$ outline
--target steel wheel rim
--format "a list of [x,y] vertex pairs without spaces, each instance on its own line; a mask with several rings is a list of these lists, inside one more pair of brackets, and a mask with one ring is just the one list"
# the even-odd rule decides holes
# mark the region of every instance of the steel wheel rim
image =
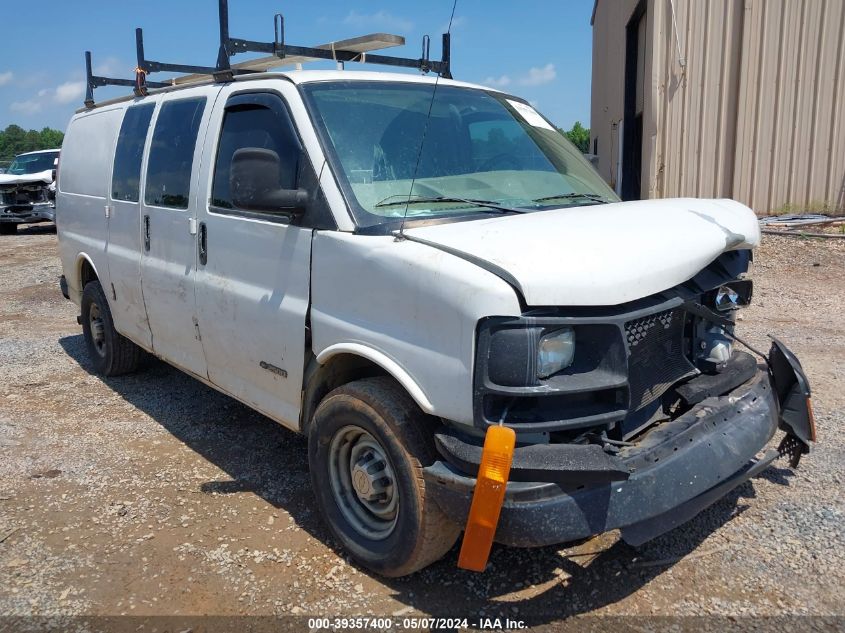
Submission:
[[89,327],[93,344],[95,349],[100,356],[105,356],[105,348],[106,344],[105,337],[105,327],[99,306],[95,303],[92,303],[89,308]]
[[329,467],[330,483],[335,503],[344,517],[355,530],[367,538],[374,540],[384,540],[395,530],[398,517],[399,494],[392,466],[384,448],[370,433],[358,426],[345,426],[335,433],[329,447]]

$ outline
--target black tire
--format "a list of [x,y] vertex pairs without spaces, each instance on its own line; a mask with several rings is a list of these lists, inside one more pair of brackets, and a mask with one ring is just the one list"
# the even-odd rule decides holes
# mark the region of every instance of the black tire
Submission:
[[[462,528],[451,522],[435,503],[427,497],[422,469],[435,460],[433,440],[430,434],[430,420],[397,382],[388,377],[374,377],[353,382],[329,392],[316,410],[309,432],[309,462],[312,484],[322,516],[335,536],[359,564],[381,575],[392,577],[408,575],[438,560],[454,545]],[[337,477],[332,474],[341,469],[332,467],[333,442],[356,427],[377,441],[388,461],[392,477],[380,481],[392,480],[394,494],[398,491],[394,523],[388,534],[379,538],[370,538],[355,525],[355,514],[350,521],[348,505],[356,502],[366,510],[354,488],[350,489],[345,511],[335,492]],[[335,459],[335,464],[344,464],[343,459]]]
[[0,235],[12,235],[17,233],[17,224],[9,222],[0,222]]
[[99,281],[90,281],[84,286],[81,302],[81,318],[84,338],[90,359],[97,373],[104,376],[115,376],[134,372],[138,367],[142,358],[143,350],[115,330],[107,299]]

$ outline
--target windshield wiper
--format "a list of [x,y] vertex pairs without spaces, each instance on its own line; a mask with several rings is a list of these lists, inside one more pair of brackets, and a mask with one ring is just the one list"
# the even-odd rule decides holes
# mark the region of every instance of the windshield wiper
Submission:
[[530,210],[501,206],[494,201],[445,196],[415,197],[411,199],[405,196],[402,200],[390,202],[388,201],[399,196],[396,195],[385,198],[373,207],[380,208],[415,204],[420,203],[445,202],[453,202],[464,203],[471,206],[486,208],[505,213],[526,213]]
[[591,200],[600,203],[608,203],[609,201],[605,198],[597,194],[587,193],[572,192],[570,193],[546,196],[532,200],[535,202],[542,202],[556,200],[576,199],[581,198]]

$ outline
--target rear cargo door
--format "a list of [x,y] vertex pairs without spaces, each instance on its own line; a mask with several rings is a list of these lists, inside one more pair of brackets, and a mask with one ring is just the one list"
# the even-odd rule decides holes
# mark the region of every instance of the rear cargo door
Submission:
[[155,117],[146,166],[145,181],[141,206],[141,276],[143,297],[152,337],[152,347],[155,353],[183,369],[198,376],[207,377],[206,365],[197,322],[194,283],[196,264],[196,228],[197,188],[203,147],[197,140],[207,121],[215,94],[220,90],[210,87],[204,90],[194,90],[186,95],[164,100]]
[[141,256],[142,250],[140,200],[140,192],[142,161],[152,118],[156,105],[153,100],[126,109],[116,145],[110,192],[107,253],[112,286],[111,309],[116,328],[119,332],[148,349],[152,348],[152,338],[144,304],[141,285]]

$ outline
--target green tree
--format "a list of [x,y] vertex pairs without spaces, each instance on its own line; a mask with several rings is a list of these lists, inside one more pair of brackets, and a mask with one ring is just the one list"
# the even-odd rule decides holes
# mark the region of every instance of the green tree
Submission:
[[580,121],[576,121],[570,130],[567,131],[559,128],[559,131],[565,136],[583,153],[588,153],[590,148],[590,129],[583,127]]
[[40,131],[40,142],[43,149],[47,149],[60,148],[63,142],[64,132],[46,127]]
[[11,124],[4,130],[0,131],[0,163],[5,164],[9,162],[17,155],[21,153],[38,150],[60,148],[65,134],[58,130],[45,127],[40,132],[36,130],[25,130],[16,124]]

